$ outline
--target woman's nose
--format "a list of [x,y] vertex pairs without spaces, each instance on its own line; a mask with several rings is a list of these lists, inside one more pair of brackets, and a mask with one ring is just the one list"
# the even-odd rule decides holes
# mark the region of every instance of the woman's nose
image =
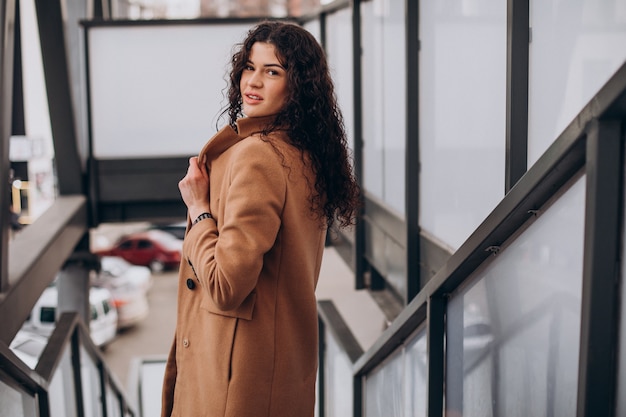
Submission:
[[247,81],[248,85],[257,87],[261,85],[261,81],[260,74],[259,74],[256,72],[255,72],[251,74]]

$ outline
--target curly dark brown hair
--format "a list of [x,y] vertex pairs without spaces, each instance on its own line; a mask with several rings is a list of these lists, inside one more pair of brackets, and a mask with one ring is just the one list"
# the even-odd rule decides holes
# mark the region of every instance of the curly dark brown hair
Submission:
[[329,226],[336,221],[343,228],[354,223],[360,202],[359,189],[350,163],[343,117],[338,105],[325,54],[318,42],[308,31],[293,23],[273,21],[266,21],[251,29],[232,57],[228,95],[228,108],[223,112],[228,114],[230,125],[234,127],[237,119],[243,116],[240,83],[243,71],[248,62],[252,46],[257,42],[269,43],[275,47],[277,57],[287,72],[288,94],[285,104],[272,125],[267,128],[265,134],[284,126],[293,145],[310,156],[316,176],[315,191],[311,196],[312,209],[321,211]]

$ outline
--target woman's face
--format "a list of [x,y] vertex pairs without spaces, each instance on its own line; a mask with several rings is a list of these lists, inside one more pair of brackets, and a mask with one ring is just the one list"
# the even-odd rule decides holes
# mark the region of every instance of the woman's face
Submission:
[[261,42],[255,42],[251,49],[248,61],[243,70],[240,82],[240,89],[242,96],[242,109],[244,114],[249,117],[261,117],[276,114],[282,109],[287,97],[287,70],[282,66],[275,53],[275,48],[272,44]]

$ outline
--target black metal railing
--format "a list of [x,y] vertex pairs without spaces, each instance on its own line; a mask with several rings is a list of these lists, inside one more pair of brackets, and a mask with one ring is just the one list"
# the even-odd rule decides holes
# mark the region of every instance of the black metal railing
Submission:
[[[498,334],[489,334],[486,343],[473,358],[458,369],[450,369],[449,355],[465,354],[463,327],[464,313],[456,307],[455,314],[450,310],[452,297],[461,294],[477,275],[498,258],[515,239],[577,181],[583,183],[579,208],[584,233],[580,232],[582,259],[573,259],[582,265],[577,287],[573,289],[577,300],[566,307],[568,312],[578,309],[573,315],[558,314],[558,319],[567,318],[567,325],[576,331],[578,369],[566,370],[575,382],[562,388],[566,397],[560,397],[561,404],[576,410],[578,416],[615,415],[619,329],[619,297],[617,289],[624,283],[621,272],[622,230],[624,211],[624,135],[626,116],[626,64],[624,64],[585,107],[534,165],[521,178],[485,220],[422,289],[383,333],[371,348],[355,359],[352,369],[354,405],[351,415],[355,417],[378,415],[376,411],[366,411],[368,391],[364,385],[373,372],[390,365],[395,354],[416,338],[416,332],[425,331],[426,343],[423,350],[426,360],[426,395],[423,413],[429,416],[443,416],[448,405],[460,406],[463,414],[463,382],[458,380],[482,365],[493,354],[488,371],[493,379],[505,362],[500,358],[499,343],[512,338],[515,331],[524,332],[525,326],[498,328],[505,339],[498,339]],[[554,383],[559,366],[554,351],[546,352],[548,364],[546,380]],[[326,319],[322,307],[320,317],[326,327],[339,334],[346,331],[344,323]],[[548,415],[558,414],[553,398],[546,398]],[[502,404],[488,403],[491,415],[500,415]],[[451,384],[460,389],[460,399],[449,394]],[[491,401],[498,397],[498,388],[491,387]],[[320,385],[325,386],[325,373],[321,372]],[[520,288],[509,288],[508,293],[515,293]],[[332,404],[324,404],[320,409],[332,408]],[[448,333],[453,325],[457,333]],[[534,388],[526,382],[529,391]],[[347,356],[349,348],[343,347]]]
[[14,410],[14,415],[46,417],[56,415],[92,416],[97,415],[105,417],[118,416],[129,417],[138,416],[111,370],[107,367],[103,355],[90,339],[89,331],[80,319],[77,313],[69,312],[62,314],[42,353],[34,370],[30,368],[15,355],[4,343],[0,342],[0,383],[6,384],[7,390],[15,391],[15,395],[3,395],[3,407]]

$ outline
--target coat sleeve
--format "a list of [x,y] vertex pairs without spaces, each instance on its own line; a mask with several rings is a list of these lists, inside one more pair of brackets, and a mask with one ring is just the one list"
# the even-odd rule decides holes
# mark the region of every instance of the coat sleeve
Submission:
[[281,157],[270,143],[250,136],[236,146],[221,190],[210,190],[219,193],[221,199],[219,203],[221,215],[219,233],[213,220],[199,222],[191,228],[184,242],[185,253],[203,287],[206,288],[216,308],[222,311],[228,311],[238,308],[255,287],[262,268],[264,256],[274,245],[281,223],[281,215],[284,207],[286,195],[286,185],[285,170]]

